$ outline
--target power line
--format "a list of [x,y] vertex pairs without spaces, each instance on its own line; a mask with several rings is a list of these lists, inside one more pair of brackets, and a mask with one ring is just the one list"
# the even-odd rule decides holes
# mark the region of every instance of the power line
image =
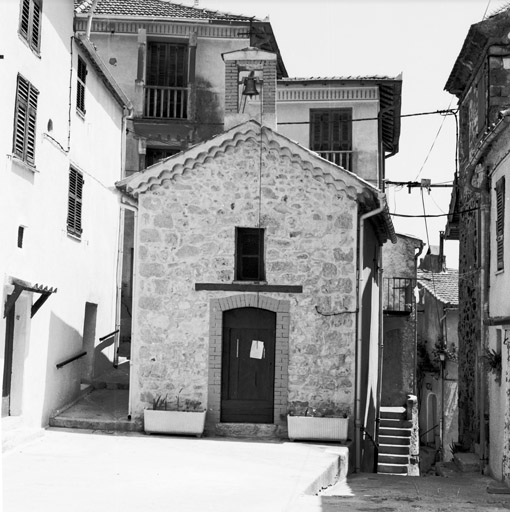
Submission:
[[[412,215],[403,214],[391,213],[390,211],[390,215],[392,216],[408,218],[432,218],[448,216],[453,215],[453,213],[434,214]],[[468,209],[457,212],[455,213],[458,214],[470,213],[469,212],[480,210],[479,209],[478,207],[475,208]]]

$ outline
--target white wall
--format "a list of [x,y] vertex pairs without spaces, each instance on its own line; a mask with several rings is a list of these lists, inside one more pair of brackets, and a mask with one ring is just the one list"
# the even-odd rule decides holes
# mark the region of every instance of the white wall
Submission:
[[[25,352],[13,370],[19,404],[12,413],[20,414],[29,425],[46,424],[50,413],[68,403],[78,391],[82,372],[80,360],[57,371],[55,364],[81,352],[85,305],[86,301],[98,304],[97,331],[99,337],[115,329],[115,282],[119,210],[119,198],[113,183],[121,177],[122,108],[112,97],[89,62],[86,90],[86,114],[84,120],[78,116],[75,108],[77,55],[82,53],[75,43],[71,44],[73,21],[73,4],[65,0],[47,0],[43,3],[40,56],[35,55],[18,35],[19,1],[9,0],[3,7],[5,50],[5,72],[2,78],[5,90],[0,107],[1,120],[0,155],[3,177],[3,185],[0,192],[0,270],[3,283],[3,300],[12,289],[10,282],[14,278],[58,288],[31,321],[29,307],[23,308],[24,301],[32,304],[40,295],[24,291],[16,305],[17,321],[27,325],[21,336]],[[36,133],[35,172],[12,156],[13,117],[17,76],[19,72],[39,90]],[[82,222],[83,232],[81,242],[68,236],[66,227],[67,215],[69,170],[71,163],[84,173]],[[26,226],[23,248],[16,247],[18,225]],[[0,355],[4,355],[5,323],[3,318],[0,322]],[[49,132],[48,123],[51,118],[53,129]]]

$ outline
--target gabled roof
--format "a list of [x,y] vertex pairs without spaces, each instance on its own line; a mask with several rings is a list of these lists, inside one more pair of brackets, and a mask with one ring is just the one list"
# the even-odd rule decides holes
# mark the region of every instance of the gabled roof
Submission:
[[508,45],[509,41],[507,36],[510,29],[510,8],[507,6],[504,10],[478,23],[471,25],[460,52],[457,58],[447,82],[445,86],[445,90],[459,97],[463,95],[488,47],[495,44]]
[[[124,16],[162,18],[196,20],[248,21],[253,20],[262,21],[252,17],[222,12],[187,6],[169,1],[161,0],[99,0],[93,15]],[[75,14],[89,14],[94,0],[75,0]]]
[[418,269],[417,276],[418,284],[427,290],[431,295],[444,304],[447,304],[453,306],[458,306],[459,302],[458,283],[458,270],[454,269],[448,269],[444,272],[436,273]]
[[297,78],[284,78],[278,81],[278,85],[309,84],[320,84],[330,86],[360,85],[377,86],[379,89],[380,105],[380,110],[382,114],[382,137],[384,149],[392,154],[398,153],[399,147],[399,142],[401,126],[401,106],[402,84],[402,73],[395,77],[372,75],[367,76],[323,77]]
[[396,244],[396,237],[384,194],[375,187],[353,173],[322,158],[316,153],[278,133],[254,121],[248,121],[206,141],[200,143],[176,155],[171,156],[153,165],[146,169],[116,183],[117,188],[127,194],[136,198],[149,190],[163,186],[175,176],[192,170],[210,159],[227,152],[248,141],[252,141],[277,150],[312,174],[314,178],[339,191],[345,192],[347,196],[361,204],[363,211],[370,211],[382,206],[382,212],[373,220],[381,243],[389,239]]

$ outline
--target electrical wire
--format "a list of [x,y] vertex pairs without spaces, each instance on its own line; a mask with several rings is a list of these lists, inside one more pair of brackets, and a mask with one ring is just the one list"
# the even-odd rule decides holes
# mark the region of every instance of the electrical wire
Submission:
[[[419,215],[412,215],[393,213],[390,212],[390,215],[393,216],[407,218],[434,218],[448,216],[453,214],[450,213],[437,214]],[[478,207],[474,207],[476,208],[472,208],[455,212],[458,214],[462,214],[467,213],[481,209]],[[423,193],[423,188],[422,191]]]
[[[427,155],[417,175],[416,176],[415,180],[418,178],[426,164],[428,160],[438,138],[443,126],[446,119],[446,115],[445,114],[441,123],[434,139]],[[447,109],[443,112],[453,113],[456,111],[451,111],[450,107],[453,101],[453,96],[450,101],[450,103]]]

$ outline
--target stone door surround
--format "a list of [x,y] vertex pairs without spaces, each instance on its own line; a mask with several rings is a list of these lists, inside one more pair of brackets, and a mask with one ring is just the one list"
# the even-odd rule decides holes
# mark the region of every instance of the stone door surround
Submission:
[[207,421],[210,426],[220,423],[222,355],[223,312],[228,310],[249,307],[265,309],[276,313],[275,367],[274,400],[274,423],[281,426],[285,426],[286,422],[288,391],[289,332],[290,318],[290,301],[277,299],[258,294],[239,294],[223,298],[211,299],[210,304],[209,368],[208,375],[208,417]]

